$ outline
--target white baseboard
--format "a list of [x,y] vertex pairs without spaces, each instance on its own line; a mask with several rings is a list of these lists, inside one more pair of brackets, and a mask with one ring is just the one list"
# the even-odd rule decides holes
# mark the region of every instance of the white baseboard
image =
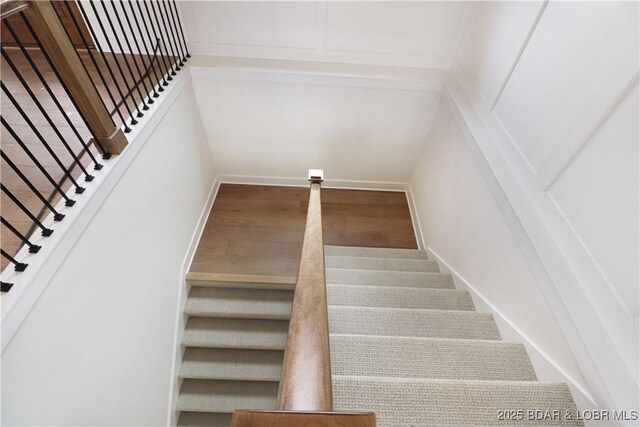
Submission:
[[579,382],[566,373],[560,366],[541,349],[502,312],[471,283],[450,265],[447,261],[431,248],[427,247],[429,258],[437,260],[442,272],[451,274],[457,289],[470,291],[477,311],[492,313],[497,324],[502,338],[506,341],[518,342],[524,344],[540,381],[558,381],[567,383],[577,404],[579,410],[593,410],[598,408],[590,392],[581,386]]
[[[243,175],[219,175],[217,180],[221,183],[232,184],[257,185],[281,186],[300,187],[309,187],[309,182],[307,178],[285,177],[249,176]],[[398,182],[366,181],[345,180],[333,179],[326,179],[321,186],[324,188],[335,188],[340,189],[386,191],[406,191],[407,184]]]
[[189,285],[186,279],[186,275],[195,255],[196,251],[220,186],[220,180],[216,178],[209,194],[206,202],[202,209],[195,229],[192,235],[180,270],[180,274],[177,279],[178,287],[178,292],[176,314],[173,363],[171,370],[169,396],[169,403],[167,419],[167,426],[173,426],[177,425],[177,410],[176,412],[177,401],[182,382],[178,375],[184,351],[181,344],[183,334],[185,327],[184,309],[189,291]]
[[406,190],[407,200],[410,211],[411,218],[416,240],[418,244],[419,249],[426,249],[427,247],[424,238],[424,234],[422,230],[417,207],[415,204],[415,201],[410,184],[406,184]]

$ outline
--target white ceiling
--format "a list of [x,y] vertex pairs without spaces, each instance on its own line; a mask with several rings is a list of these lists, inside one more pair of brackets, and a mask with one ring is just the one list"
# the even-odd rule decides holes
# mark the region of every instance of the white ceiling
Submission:
[[250,2],[180,1],[180,5],[190,46],[194,54],[225,56],[380,65],[387,65],[449,69],[461,41],[471,13],[471,2],[340,2],[336,1],[312,2],[301,1],[283,2]]

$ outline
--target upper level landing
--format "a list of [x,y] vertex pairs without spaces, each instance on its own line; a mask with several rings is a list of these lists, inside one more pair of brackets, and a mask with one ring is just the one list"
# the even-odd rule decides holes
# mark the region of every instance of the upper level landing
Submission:
[[[214,273],[280,276],[296,278],[305,226],[309,193],[308,188],[296,187],[221,184],[190,269],[190,273]],[[322,192],[322,203],[324,242],[329,245],[418,249],[417,243],[405,192],[332,189],[325,188]]]

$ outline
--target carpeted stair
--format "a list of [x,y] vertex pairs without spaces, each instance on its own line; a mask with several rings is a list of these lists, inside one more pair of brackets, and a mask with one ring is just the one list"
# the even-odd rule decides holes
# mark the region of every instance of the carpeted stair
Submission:
[[[538,382],[523,344],[501,342],[497,327],[491,314],[476,312],[468,292],[455,290],[451,275],[440,273],[436,262],[427,261],[425,251],[410,250],[334,247],[327,246],[325,250],[327,274],[331,352],[335,411],[375,411],[378,426],[456,426],[549,424],[558,425],[564,422],[528,420],[529,410],[576,411],[575,403],[566,384]],[[523,420],[499,420],[499,412],[506,410],[523,411]],[[563,425],[582,425],[578,422],[568,421]]]
[[182,384],[177,404],[179,426],[230,426],[232,411],[239,408],[262,409],[273,409],[275,405],[293,296],[293,290],[269,289],[269,284],[253,283],[237,283],[191,280],[191,286],[184,311],[188,317],[182,341],[185,351],[179,373]]
[[[527,410],[558,410],[562,413],[577,410],[566,384],[538,382],[523,344],[502,342],[492,314],[476,312],[469,293],[455,289],[451,275],[439,273],[438,263],[428,260],[423,250],[413,250],[325,246],[331,353],[335,410],[375,411],[378,426],[560,425],[558,421],[527,421]],[[185,312],[188,317],[183,339],[185,351],[180,372],[182,385],[177,404],[179,426],[229,426],[233,409],[274,409],[293,294],[291,289],[270,289],[262,284],[192,281]],[[499,410],[523,410],[524,420],[498,420]],[[564,425],[582,425],[566,421]]]

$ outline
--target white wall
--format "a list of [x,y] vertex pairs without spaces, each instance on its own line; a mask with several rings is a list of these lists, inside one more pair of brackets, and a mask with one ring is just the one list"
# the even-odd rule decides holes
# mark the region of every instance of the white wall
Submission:
[[287,2],[275,1],[223,2],[201,1],[180,1],[179,5],[184,18],[186,35],[193,53],[203,55],[327,62],[449,69],[466,28],[472,2],[448,1],[408,2],[385,2],[369,1],[357,2],[301,1]]
[[478,309],[492,311],[500,327],[503,339],[525,342],[534,361],[544,360],[535,366],[540,380],[568,381],[575,389],[587,389],[579,368],[538,286],[525,256],[468,146],[468,142],[449,109],[448,102],[444,100],[440,104],[425,146],[414,170],[410,185],[418,216],[418,221],[430,255],[454,275],[457,287],[471,292]]
[[144,145],[67,256],[2,354],[2,425],[165,425],[170,401],[178,298],[183,282],[181,268],[191,239],[214,182],[215,174],[192,87],[187,84],[152,134]]
[[299,178],[305,176],[308,168],[322,168],[329,179],[366,181],[407,182],[418,151],[424,142],[439,98],[441,85],[435,86],[419,82],[394,82],[387,79],[351,78],[279,71],[192,68],[197,97],[211,149],[220,174]]
[[638,71],[639,31],[637,2],[483,2],[477,4],[464,42],[453,68],[453,78],[446,86],[458,114],[469,129],[479,161],[490,169],[497,188],[504,192],[509,205],[502,211],[512,211],[519,221],[513,229],[521,228],[520,246],[532,249],[527,257],[540,267],[535,269],[539,284],[561,326],[599,405],[616,409],[636,409],[638,400],[638,257],[638,144]]

